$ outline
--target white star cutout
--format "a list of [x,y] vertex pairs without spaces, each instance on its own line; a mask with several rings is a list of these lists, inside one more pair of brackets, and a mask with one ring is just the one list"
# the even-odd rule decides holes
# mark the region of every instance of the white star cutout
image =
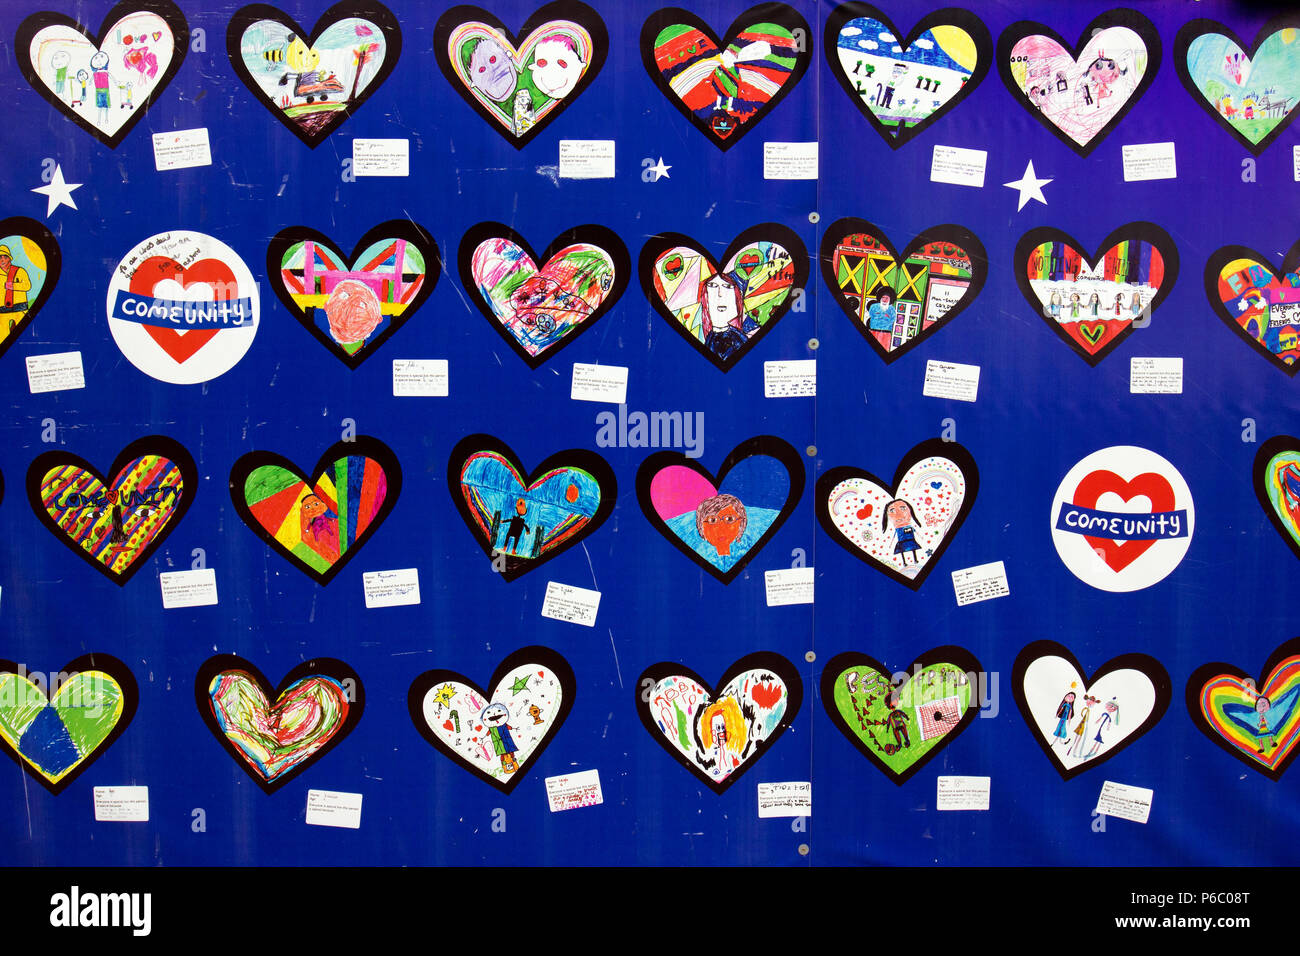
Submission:
[[1053,179],[1041,179],[1036,177],[1032,159],[1027,164],[1026,171],[1020,180],[1004,183],[1004,187],[1013,188],[1019,190],[1019,199],[1017,211],[1022,210],[1029,201],[1034,200],[1046,205],[1047,203],[1042,190],[1043,186],[1053,181]]
[[66,183],[62,172],[61,165],[56,165],[50,184],[35,188],[30,191],[47,196],[48,200],[46,218],[48,219],[60,205],[66,205],[75,210],[77,206],[70,196],[73,190],[81,188],[82,184]]
[[657,182],[663,178],[670,178],[668,171],[673,167],[670,165],[665,165],[661,156],[656,165],[648,168],[650,172],[654,173],[655,177],[654,181]]

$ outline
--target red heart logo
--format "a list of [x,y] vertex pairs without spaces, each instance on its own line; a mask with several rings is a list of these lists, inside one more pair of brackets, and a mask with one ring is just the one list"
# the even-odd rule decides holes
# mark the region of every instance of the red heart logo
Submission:
[[[184,269],[170,257],[153,256],[143,261],[132,277],[129,286],[131,294],[153,296],[155,285],[170,278],[187,288],[191,285],[206,283],[214,287],[214,301],[230,300],[238,297],[236,277],[224,262],[214,259],[202,259]],[[144,329],[171,358],[179,364],[184,363],[216,336],[220,329],[189,330],[183,333],[168,327],[144,325]]]
[[[1126,502],[1144,495],[1150,500],[1152,513],[1175,511],[1175,494],[1169,482],[1159,473],[1143,473],[1128,482],[1108,470],[1099,470],[1084,476],[1076,489],[1072,504],[1093,509],[1101,495],[1108,492],[1116,494]],[[1119,543],[1113,540],[1085,535],[1085,539],[1114,572],[1121,572],[1154,544],[1156,540],[1136,540]]]

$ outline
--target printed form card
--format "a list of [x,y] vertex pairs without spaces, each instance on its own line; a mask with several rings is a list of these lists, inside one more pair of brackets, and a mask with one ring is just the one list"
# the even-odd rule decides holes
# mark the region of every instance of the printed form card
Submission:
[[363,794],[313,789],[308,791],[305,821],[308,825],[356,829],[360,828]]
[[616,178],[615,140],[561,140],[559,144],[558,177],[568,179],[605,179]]
[[1153,796],[1153,790],[1108,781],[1104,781],[1094,813],[1117,817],[1144,824],[1148,822]]
[[1130,362],[1130,394],[1183,394],[1183,357],[1131,357]]
[[816,180],[818,176],[818,142],[764,142],[764,180]]
[[987,811],[989,807],[991,780],[990,776],[938,776],[937,781],[936,809],[942,811],[972,810],[979,811]]
[[621,405],[626,403],[629,368],[626,367],[575,363],[573,367],[571,390],[571,400],[576,400],[616,404]]
[[603,804],[603,797],[598,770],[590,770],[546,778],[545,783],[550,812],[557,812]]
[[804,360],[768,361],[764,362],[764,398],[807,397],[816,397],[817,368],[815,359]]
[[958,607],[1010,595],[1004,562],[1000,560],[979,566],[953,571],[952,578]]
[[448,359],[393,359],[393,397],[447,397],[449,393],[449,378]]
[[368,572],[363,572],[363,585],[366,605],[367,609],[421,604],[417,568],[410,568],[397,570]]
[[923,396],[974,402],[977,398],[981,366],[975,365],[928,360],[923,387]]
[[147,786],[103,786],[93,788],[93,795],[95,819],[99,822],[149,822],[149,799]]
[[1126,182],[1145,181],[1176,178],[1175,144],[1171,142],[1123,145],[1122,155],[1124,178]]
[[353,149],[352,166],[353,175],[357,177],[409,177],[409,140],[404,138],[382,138],[370,139],[354,138],[352,142]]
[[85,382],[81,351],[28,356],[25,360],[30,394],[37,394],[56,391],[85,388]]
[[209,568],[159,573],[163,609],[183,608],[214,605],[218,604],[218,598],[215,574],[215,569]]
[[951,184],[980,188],[984,186],[988,151],[937,145],[933,149],[931,173],[930,178],[932,182]]
[[153,146],[156,170],[163,171],[212,165],[208,128],[195,129],[158,133],[153,134]]
[[550,581],[548,582],[541,615],[551,619],[593,627],[595,623],[601,596],[600,592]]
[[758,806],[758,817],[763,818],[794,817],[811,817],[811,782],[770,782],[757,784]]
[[769,570],[764,573],[767,607],[814,603],[814,568],[810,567]]

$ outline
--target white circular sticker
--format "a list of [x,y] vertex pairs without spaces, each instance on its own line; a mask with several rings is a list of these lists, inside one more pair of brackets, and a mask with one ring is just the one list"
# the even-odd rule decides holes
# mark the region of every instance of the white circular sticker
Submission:
[[174,231],[149,237],[130,251],[115,268],[109,287],[106,306],[110,331],[120,350],[135,367],[155,379],[174,384],[197,384],[216,378],[232,368],[250,348],[258,327],[259,295],[253,276],[241,258],[229,247],[209,235],[186,231]]
[[1132,446],[1114,446],[1097,451],[1077,463],[1060,483],[1053,500],[1051,516],[1052,537],[1060,559],[1075,576],[1092,587],[1111,592],[1128,592],[1146,588],[1164,579],[1178,566],[1189,548],[1194,528],[1194,508],[1190,490],[1178,470],[1167,460],[1148,449]]

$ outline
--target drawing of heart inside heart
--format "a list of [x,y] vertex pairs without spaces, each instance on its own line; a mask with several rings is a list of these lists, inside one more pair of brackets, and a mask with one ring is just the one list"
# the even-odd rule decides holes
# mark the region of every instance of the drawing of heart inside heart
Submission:
[[259,307],[258,290],[246,265],[234,251],[209,235],[187,232],[170,232],[146,239],[124,257],[114,273],[108,293],[107,308],[110,330],[117,345],[132,364],[153,378],[174,384],[195,384],[214,379],[234,366],[248,350],[256,333]]

